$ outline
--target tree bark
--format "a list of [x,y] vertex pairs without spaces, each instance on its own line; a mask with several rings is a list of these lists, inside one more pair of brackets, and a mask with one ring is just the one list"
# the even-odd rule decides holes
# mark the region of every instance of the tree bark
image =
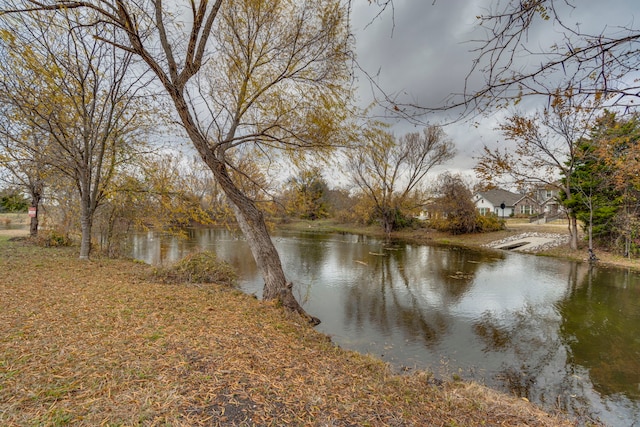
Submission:
[[[159,64],[142,45],[140,39],[129,34],[132,48],[150,67],[157,76],[171,98],[182,123],[192,143],[213,174],[216,180],[229,200],[239,225],[248,242],[255,261],[265,280],[263,295],[263,300],[276,300],[285,307],[298,313],[314,324],[320,323],[319,319],[307,314],[294,297],[291,283],[287,281],[277,251],[270,238],[263,215],[252,200],[245,195],[235,184],[229,175],[225,158],[225,142],[220,140],[216,146],[211,146],[206,136],[200,129],[197,121],[191,111],[184,92],[186,83],[200,68],[204,47],[211,31],[211,26],[222,2],[217,0],[206,19],[201,20],[200,24],[206,21],[204,27],[193,27],[192,36],[202,30],[202,34],[198,35],[202,49],[196,49],[195,44],[189,44],[187,58],[191,57],[191,61],[185,65],[181,72],[177,71],[179,67],[173,56],[173,49],[166,38],[160,41],[166,54],[170,71],[166,73]],[[128,20],[123,27],[129,31],[128,11],[124,7],[120,7],[118,12]],[[228,131],[228,140],[232,139],[238,123]],[[162,21],[158,18],[157,23],[163,33]]]
[[30,218],[30,238],[36,238],[38,234],[39,218],[39,208],[41,196],[37,194],[32,194],[31,202],[31,206],[35,207],[35,215]]
[[278,253],[271,239],[262,213],[251,199],[246,196],[234,183],[228,173],[226,165],[212,156],[208,156],[205,160],[213,172],[215,177],[229,200],[241,230],[246,238],[255,261],[264,278],[263,300],[276,300],[285,307],[296,312],[315,325],[320,323],[319,319],[308,314],[300,305],[293,295],[293,284],[287,281],[284,273]]
[[589,215],[588,236],[588,247],[589,251],[593,251],[593,209],[590,209]]
[[597,261],[598,259],[595,254],[593,248],[593,207],[594,206],[590,205],[588,231],[588,255],[589,253],[588,261],[591,263]]
[[39,222],[38,217],[38,210],[36,205],[36,212],[35,216],[31,217],[30,220],[30,237],[32,238],[36,238],[38,234],[38,226]]
[[91,248],[91,239],[92,227],[93,211],[89,205],[90,204],[88,200],[85,200],[85,195],[81,193],[81,216],[80,220],[81,226],[81,240],[80,253],[79,258],[83,260],[88,260],[90,256]]
[[569,221],[570,243],[570,247],[573,251],[578,249],[578,235],[577,220],[574,215],[569,215]]

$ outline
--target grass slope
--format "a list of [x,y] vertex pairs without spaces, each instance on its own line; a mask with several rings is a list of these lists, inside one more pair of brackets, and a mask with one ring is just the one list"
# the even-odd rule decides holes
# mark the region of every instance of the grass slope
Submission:
[[543,412],[528,403],[473,384],[461,382],[440,383],[426,372],[403,376],[393,375],[382,361],[337,348],[323,335],[276,307],[226,287],[158,284],[148,280],[149,267],[128,261],[100,259],[87,262],[78,260],[76,248],[43,248],[0,236],[0,426],[132,426],[301,425],[322,426],[498,426],[556,426],[573,425]]

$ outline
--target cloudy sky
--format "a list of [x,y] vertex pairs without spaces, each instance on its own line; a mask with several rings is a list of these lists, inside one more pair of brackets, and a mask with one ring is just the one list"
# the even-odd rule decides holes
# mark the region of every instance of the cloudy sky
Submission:
[[[463,92],[465,77],[471,68],[474,55],[471,51],[476,45],[469,41],[483,37],[476,27],[476,16],[485,13],[489,5],[499,2],[505,4],[504,0],[393,0],[393,8],[388,8],[380,17],[374,19],[381,9],[365,0],[355,0],[353,6],[351,23],[357,40],[356,51],[359,64],[371,75],[375,75],[377,83],[388,93],[397,95],[399,101],[432,107],[441,105],[450,94]],[[640,0],[575,0],[576,8],[565,8],[565,25],[578,26],[580,30],[593,33],[614,32],[621,26],[640,28]],[[477,126],[469,122],[459,122],[445,127],[445,131],[456,144],[458,156],[444,168],[454,171],[471,171],[476,161],[472,158],[478,155],[484,145],[504,144],[501,135],[494,130],[496,123],[510,111],[499,111],[489,118],[476,117]],[[559,29],[547,21],[529,31],[529,42],[542,49],[561,39]],[[399,135],[422,128],[403,121],[394,121],[393,132]],[[361,103],[366,104],[372,100],[369,83],[362,77],[359,82]],[[427,117],[428,122],[437,123],[452,118],[451,112],[447,118],[443,115]],[[545,104],[544,99],[526,104],[531,108],[542,108]],[[524,61],[530,58],[519,58]]]

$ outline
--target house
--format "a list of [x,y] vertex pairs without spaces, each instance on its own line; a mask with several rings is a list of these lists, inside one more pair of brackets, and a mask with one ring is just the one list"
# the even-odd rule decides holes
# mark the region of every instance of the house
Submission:
[[533,212],[537,207],[531,198],[520,194],[497,188],[485,191],[477,192],[473,195],[473,200],[478,210],[481,215],[495,214],[499,217],[508,217],[517,214],[517,210],[529,211]]
[[539,185],[534,188],[534,196],[540,208],[540,213],[543,213],[547,216],[555,215],[562,211],[558,197],[560,191],[558,185],[545,184],[547,185]]
[[[545,222],[556,219],[563,214],[563,209],[560,203],[559,195],[560,191],[558,186],[549,184],[536,186],[527,194],[512,193],[512,192],[498,188],[490,190],[474,193],[473,200],[480,214],[484,215],[493,214],[500,217],[517,216],[526,216],[543,218]],[[505,207],[501,208],[503,202]]]
[[515,206],[515,216],[532,216],[540,214],[542,211],[541,206],[535,198],[531,196],[527,195],[521,195],[521,198],[516,202]]

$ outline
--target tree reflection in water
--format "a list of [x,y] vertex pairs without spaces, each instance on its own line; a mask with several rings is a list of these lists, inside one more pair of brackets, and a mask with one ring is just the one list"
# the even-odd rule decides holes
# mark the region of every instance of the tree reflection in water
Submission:
[[[443,307],[452,306],[464,296],[473,282],[476,270],[484,263],[497,261],[500,257],[493,254],[433,246],[418,246],[404,245],[400,247],[386,246],[381,253],[368,253],[358,276],[350,289],[344,302],[347,321],[360,325],[365,323],[374,324],[385,335],[393,332],[402,334],[405,341],[413,343],[421,342],[426,348],[433,348],[449,330],[451,323],[451,316]],[[434,310],[434,305],[440,308]]]
[[594,401],[601,400],[595,392],[619,402],[622,395],[628,399],[626,405],[636,408],[630,411],[638,414],[640,395],[640,339],[638,333],[640,317],[640,276],[636,274],[620,274],[620,271],[569,264],[567,294],[546,311],[540,307],[527,306],[518,311],[498,318],[492,312],[485,312],[473,325],[474,332],[483,344],[485,353],[504,353],[509,355],[494,378],[511,394],[544,404],[552,405],[587,420],[598,417],[598,411],[591,409]]
[[570,350],[569,357],[570,363],[584,367],[588,371],[595,390],[606,396],[620,394],[636,400],[640,400],[640,335],[638,331],[640,323],[640,276],[628,271],[624,273],[606,268],[592,268],[581,284],[570,289],[570,297],[559,303],[559,310],[562,316],[561,333]]

